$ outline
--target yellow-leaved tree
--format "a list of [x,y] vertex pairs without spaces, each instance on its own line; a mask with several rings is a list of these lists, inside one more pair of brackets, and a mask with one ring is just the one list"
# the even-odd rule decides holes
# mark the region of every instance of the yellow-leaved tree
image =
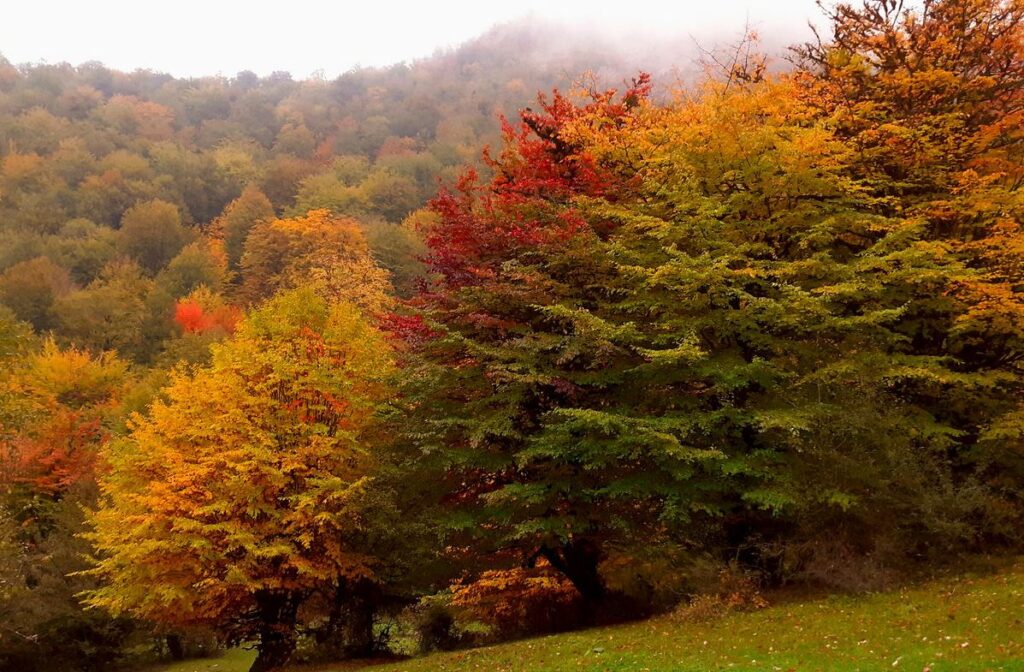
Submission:
[[391,289],[388,272],[378,266],[371,254],[370,247],[358,222],[351,218],[332,215],[327,209],[309,211],[305,216],[286,219],[278,219],[257,223],[248,235],[241,260],[242,280],[241,295],[247,302],[255,304],[279,291],[312,282],[316,283],[321,294],[333,301],[342,300],[354,303],[368,312],[379,312],[387,306]]
[[373,457],[368,447],[377,409],[388,393],[385,380],[392,365],[389,343],[351,304],[329,304],[316,289],[305,287],[280,294],[246,317],[232,338],[215,346],[209,367],[174,372],[163,401],[155,402],[147,416],[134,415],[127,436],[110,444],[103,456],[107,466],[101,478],[102,503],[92,517],[97,558],[92,573],[103,579],[103,586],[86,594],[88,604],[170,626],[201,625],[215,629],[229,643],[256,641],[259,653],[252,670],[274,670],[285,664],[294,649],[301,605],[318,592],[374,577],[375,560],[355,541],[366,522],[360,505],[372,479]]

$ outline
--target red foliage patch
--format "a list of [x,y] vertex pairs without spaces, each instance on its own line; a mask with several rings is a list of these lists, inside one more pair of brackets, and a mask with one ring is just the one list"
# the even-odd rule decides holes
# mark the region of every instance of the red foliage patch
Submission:
[[107,437],[98,418],[85,418],[80,412],[64,410],[54,414],[37,434],[29,436],[18,437],[7,444],[0,455],[0,481],[12,484],[25,484],[38,492],[55,495],[65,491],[80,481],[92,477],[95,467],[98,448]]
[[174,320],[186,333],[204,333],[216,329],[221,329],[228,333],[233,333],[242,316],[241,310],[233,306],[222,306],[208,312],[197,302],[187,299],[181,299],[176,306]]

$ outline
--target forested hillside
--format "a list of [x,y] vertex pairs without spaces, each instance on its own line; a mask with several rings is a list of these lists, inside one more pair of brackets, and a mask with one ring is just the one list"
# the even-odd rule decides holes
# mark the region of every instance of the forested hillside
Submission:
[[[3,147],[0,266],[3,301],[38,330],[53,329],[70,340],[97,347],[122,346],[116,335],[88,333],[114,307],[92,299],[90,315],[77,314],[74,306],[98,296],[119,277],[132,300],[146,306],[135,319],[153,321],[141,342],[117,349],[139,361],[151,361],[172,331],[164,305],[188,292],[211,259],[200,238],[221,223],[238,228],[268,205],[277,214],[300,214],[321,207],[360,218],[385,264],[400,264],[411,241],[397,226],[436,192],[439,178],[453,178],[461,165],[477,160],[480,148],[499,139],[498,115],[510,115],[532,102],[538,91],[568,85],[589,70],[616,81],[626,74],[624,65],[593,44],[593,50],[567,49],[547,53],[550,35],[534,25],[499,28],[464,47],[407,65],[354,71],[334,81],[295,81],[285,72],[262,79],[244,71],[232,78],[181,80],[154,72],[113,72],[100,64],[15,66],[0,60],[0,135]],[[230,270],[238,271],[241,241],[239,231],[225,231]],[[127,258],[139,265],[143,278],[133,278],[131,269],[110,270],[112,260]]]
[[576,39],[553,47],[556,28],[526,22],[497,28],[467,44],[406,65],[353,71],[333,81],[295,80],[285,72],[262,78],[251,73],[186,80],[148,71],[117,72],[98,63],[16,66],[0,58],[0,350],[4,361],[0,419],[0,477],[5,491],[0,521],[0,664],[11,669],[50,669],[52,664],[102,667],[132,648],[164,641],[162,632],[84,610],[76,594],[95,583],[73,573],[87,568],[83,508],[96,505],[100,447],[125,432],[127,417],[163,397],[176,363],[209,363],[210,345],[233,333],[246,310],[281,290],[308,281],[311,270],[327,264],[336,296],[379,311],[396,295],[410,296],[425,269],[419,259],[425,252],[416,225],[432,216],[418,210],[467,163],[479,162],[481,147],[501,141],[500,118],[534,102],[538,91],[599,77],[618,81],[633,69],[606,44]]
[[826,10],[821,35],[772,61],[754,35],[705,52],[695,71],[690,49],[648,55],[645,69],[613,43],[532,22],[496,28],[470,43],[413,63],[297,82],[286,74],[194,79],[84,65],[0,65],[0,669],[97,670],[248,644],[258,649],[253,672],[290,664],[463,647],[678,610],[747,611],[765,606],[765,591],[797,585],[841,591],[874,589],[979,555],[1018,554],[1024,547],[1024,18],[1021,0],[868,0]]

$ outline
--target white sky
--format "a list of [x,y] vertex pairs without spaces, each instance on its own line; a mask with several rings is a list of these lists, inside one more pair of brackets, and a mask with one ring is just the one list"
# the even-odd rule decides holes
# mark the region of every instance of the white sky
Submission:
[[384,65],[430,55],[437,47],[454,46],[479,34],[497,23],[529,16],[603,27],[618,33],[648,32],[662,35],[693,36],[703,43],[741,31],[747,19],[764,34],[803,35],[807,20],[821,16],[811,0],[593,0],[428,0],[416,1],[380,0],[336,1],[322,0],[164,0],[2,0],[0,12],[0,52],[12,62],[80,63],[95,60],[121,70],[145,68],[181,76],[232,75],[244,69],[263,75],[286,69],[299,79],[321,69],[330,78],[357,65]]

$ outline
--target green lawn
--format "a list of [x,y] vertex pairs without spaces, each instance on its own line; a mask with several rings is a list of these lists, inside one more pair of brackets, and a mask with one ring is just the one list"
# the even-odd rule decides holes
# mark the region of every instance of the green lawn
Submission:
[[238,649],[227,651],[222,657],[190,660],[150,668],[145,672],[245,672],[252,663],[255,657],[254,652]]
[[[499,671],[646,671],[701,672],[712,670],[753,671],[910,670],[916,672],[968,672],[995,670],[1024,672],[1024,562],[993,575],[938,581],[896,592],[855,597],[835,597],[775,606],[753,613],[735,614],[712,623],[678,624],[665,617],[635,624],[579,632],[460,652],[442,654],[361,669],[383,672]],[[160,668],[160,672],[243,672],[250,658],[235,651],[225,658]],[[338,665],[321,669],[342,672],[355,666]]]

